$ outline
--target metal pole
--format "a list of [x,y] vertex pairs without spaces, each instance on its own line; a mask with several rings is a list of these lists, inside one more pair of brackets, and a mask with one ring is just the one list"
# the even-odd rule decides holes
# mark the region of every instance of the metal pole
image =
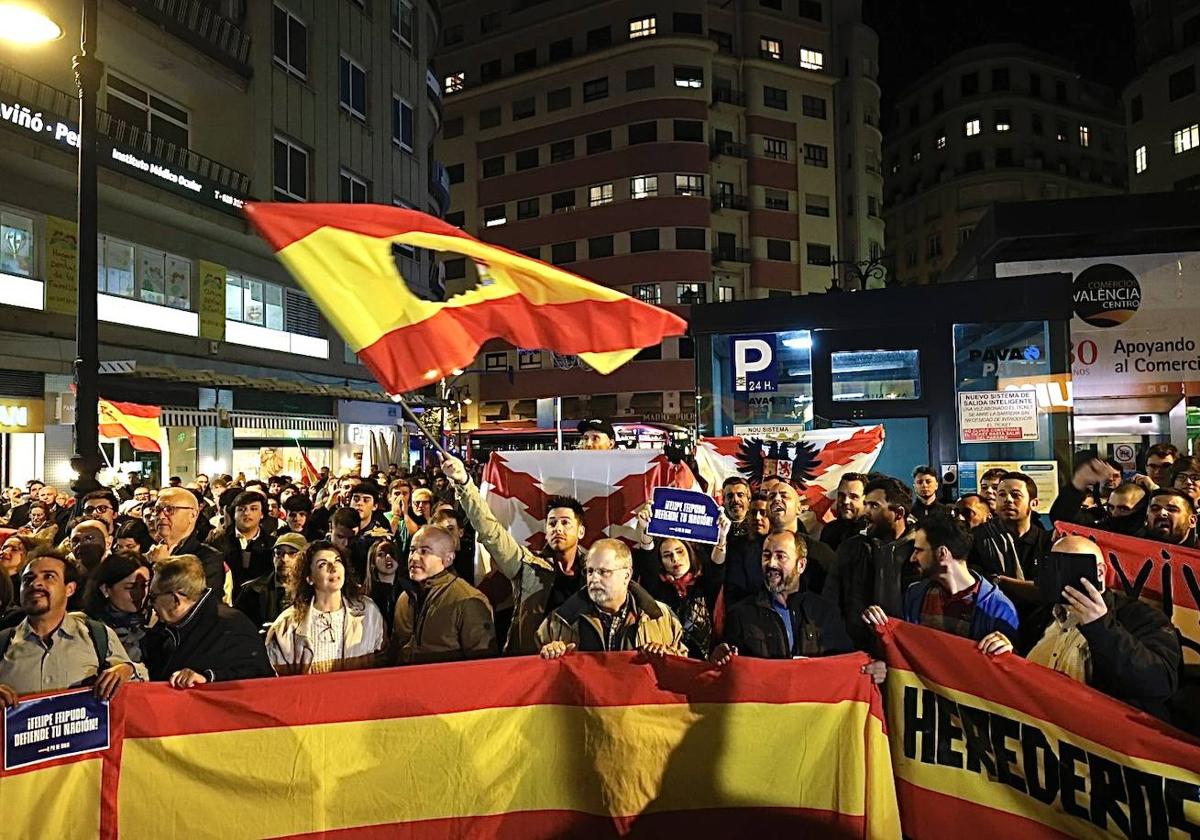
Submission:
[[554,396],[554,402],[556,437],[557,450],[563,450],[562,416],[561,396]]
[[77,189],[77,214],[78,236],[76,354],[74,369],[76,400],[74,432],[75,452],[70,463],[78,475],[71,488],[78,497],[100,487],[96,477],[101,467],[98,433],[98,377],[97,254],[98,219],[97,178],[97,123],[96,114],[99,84],[103,69],[95,54],[97,44],[98,0],[83,0],[82,9],[80,51],[73,61],[80,107]]

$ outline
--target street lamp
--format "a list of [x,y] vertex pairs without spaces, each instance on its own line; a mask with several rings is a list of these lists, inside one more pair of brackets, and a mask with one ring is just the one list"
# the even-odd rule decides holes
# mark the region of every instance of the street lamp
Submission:
[[[97,191],[96,113],[99,83],[104,67],[95,57],[97,36],[98,0],[81,0],[80,51],[72,61],[80,105],[77,186],[78,259],[77,264],[76,358],[73,365],[76,400],[74,431],[76,448],[70,464],[78,475],[71,487],[78,497],[101,487],[96,477],[102,465],[99,447],[98,418],[98,383],[97,218],[98,214]],[[46,43],[62,37],[64,29],[32,2],[0,2],[0,38],[27,44]]]
[[[884,253],[866,260],[842,260],[834,259],[830,261],[830,266],[843,266],[850,278],[833,277],[829,292],[837,292],[861,290],[865,290],[872,279],[881,280],[887,285],[895,285],[894,272],[889,272],[887,267],[892,255]],[[857,279],[857,288],[846,288],[845,279]]]

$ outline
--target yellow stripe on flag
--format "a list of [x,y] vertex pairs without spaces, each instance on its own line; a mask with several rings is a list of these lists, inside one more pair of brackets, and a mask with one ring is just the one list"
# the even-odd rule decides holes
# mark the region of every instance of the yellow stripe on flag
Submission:
[[103,761],[96,758],[0,777],[0,837],[15,838],[35,838],[39,840],[94,840],[100,832],[100,794]]

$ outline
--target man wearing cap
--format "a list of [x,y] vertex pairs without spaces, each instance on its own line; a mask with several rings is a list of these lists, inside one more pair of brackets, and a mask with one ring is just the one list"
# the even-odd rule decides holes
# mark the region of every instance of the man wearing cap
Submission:
[[582,420],[577,427],[581,437],[578,448],[582,450],[611,450],[615,448],[616,440],[616,433],[611,423],[604,419]]
[[295,572],[294,564],[298,555],[308,546],[303,534],[287,531],[275,539],[273,550],[273,570],[247,582],[241,587],[233,605],[246,615],[259,627],[269,626],[291,602],[294,594]]

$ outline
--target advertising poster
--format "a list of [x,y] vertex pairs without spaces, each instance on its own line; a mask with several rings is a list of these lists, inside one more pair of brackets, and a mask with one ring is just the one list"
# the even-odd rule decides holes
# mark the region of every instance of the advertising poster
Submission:
[[997,443],[1037,441],[1039,437],[1037,395],[1033,389],[986,391],[959,391],[959,426],[961,443]]

